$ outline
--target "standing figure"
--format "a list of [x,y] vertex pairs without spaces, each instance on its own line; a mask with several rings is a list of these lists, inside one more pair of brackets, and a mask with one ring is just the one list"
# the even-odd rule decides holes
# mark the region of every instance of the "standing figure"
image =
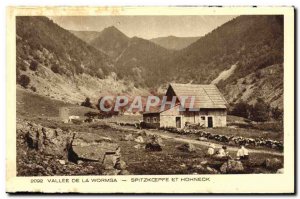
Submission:
[[214,155],[215,145],[213,144],[209,144],[209,148],[208,149],[207,154],[210,156]]
[[241,160],[248,160],[249,158],[249,154],[248,149],[246,149],[244,145],[240,145],[240,148],[237,152],[237,158]]

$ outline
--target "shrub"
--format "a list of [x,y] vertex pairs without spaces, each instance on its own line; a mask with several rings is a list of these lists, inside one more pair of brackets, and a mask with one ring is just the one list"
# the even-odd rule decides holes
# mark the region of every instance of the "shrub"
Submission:
[[38,62],[34,60],[31,62],[31,63],[29,68],[33,71],[36,71],[38,67]]
[[52,66],[51,69],[54,73],[60,73],[60,69],[58,65],[56,64]]
[[23,63],[19,63],[17,66],[17,68],[18,68],[23,71],[27,71],[27,69],[26,65],[22,62]]
[[81,106],[83,106],[87,107],[92,108],[92,105],[90,101],[90,98],[87,97],[84,102],[81,103]]
[[26,75],[21,75],[20,77],[19,75],[18,82],[19,84],[25,88],[27,88],[27,86],[28,86],[30,82],[30,78]]
[[242,101],[243,102],[240,102],[234,105],[234,107],[231,113],[233,115],[242,117],[247,118],[248,118],[249,114],[248,108],[249,110],[249,105],[246,103]]
[[272,113],[272,117],[276,120],[282,120],[283,118],[283,110],[282,110],[277,107],[276,108],[272,108],[271,113]]
[[256,103],[254,105],[250,110],[250,119],[257,122],[264,122],[268,120],[269,118],[269,105],[264,102],[261,98],[258,98]]
[[34,92],[38,91],[37,90],[36,87],[32,86],[31,87],[30,89]]

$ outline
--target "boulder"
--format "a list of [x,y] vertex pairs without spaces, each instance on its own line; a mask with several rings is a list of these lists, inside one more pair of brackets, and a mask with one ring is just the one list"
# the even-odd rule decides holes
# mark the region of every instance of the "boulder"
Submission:
[[116,163],[114,168],[119,170],[123,170],[127,168],[126,162],[122,160],[118,160]]
[[158,136],[153,135],[148,141],[145,147],[146,150],[153,151],[162,151],[162,148],[163,144],[162,139]]
[[193,165],[193,168],[201,170],[205,170],[205,168],[200,164],[198,165]]
[[141,136],[147,136],[147,134],[145,130],[142,130],[138,132],[138,135]]
[[203,161],[199,164],[204,165],[208,163],[208,161],[206,160]]
[[133,147],[137,149],[139,149],[143,147],[139,144],[138,144]]
[[163,146],[163,141],[161,137],[157,135],[153,135],[152,137],[151,135],[150,142],[155,143],[161,146]]
[[284,172],[284,168],[280,168],[282,169],[278,169],[276,173],[279,174],[283,174]]
[[186,163],[185,165],[184,163],[179,166],[185,168],[186,167]]
[[221,173],[241,173],[245,170],[244,169],[243,165],[241,161],[231,160],[229,160],[223,164],[220,168]]
[[208,166],[206,168],[209,173],[214,174],[218,174],[219,172],[215,169]]
[[[75,133],[73,133],[69,131],[63,131],[60,129],[55,129],[43,127],[39,125],[37,125],[33,123],[26,123],[26,124],[18,126],[20,127],[22,126],[22,129],[17,129],[17,131],[22,131],[25,135],[24,137],[28,147],[31,149],[37,150],[42,152],[46,155],[52,155],[57,156],[60,158],[65,158],[67,159],[70,148],[69,146],[71,146],[74,139]],[[24,128],[23,127],[25,126],[24,125],[28,127]]]
[[130,172],[127,170],[121,170],[119,173],[119,175],[130,175]]
[[61,165],[65,165],[66,164],[65,160],[58,160]]
[[265,161],[265,165],[267,169],[275,170],[279,169],[283,167],[283,164],[281,160],[277,158],[267,158]]
[[186,143],[178,147],[180,150],[187,152],[195,152],[196,150],[195,146],[193,144],[189,143]]
[[105,153],[104,159],[103,157],[102,165],[105,170],[109,170],[114,169],[118,160],[119,156],[115,155],[115,153],[111,154],[112,153],[107,153],[106,155]]
[[96,134],[92,133],[77,133],[72,145],[72,148],[74,152],[80,158],[78,159],[83,159],[95,161],[102,161],[104,158],[106,154],[120,155],[116,153],[118,153],[119,146],[115,143],[109,138],[100,136]]
[[138,143],[144,143],[144,140],[142,136],[139,136],[135,138],[134,141]]
[[201,141],[207,141],[207,138],[203,137],[199,137],[198,140]]
[[162,151],[162,149],[161,145],[157,144],[158,143],[154,143],[150,142],[152,143],[147,143],[145,147],[146,150],[149,151]]
[[104,170],[102,174],[105,175],[118,175],[120,172],[120,170],[115,169],[112,169],[108,170]]
[[127,141],[133,141],[134,139],[133,135],[132,134],[128,134],[123,137],[125,138],[122,138],[122,140]]

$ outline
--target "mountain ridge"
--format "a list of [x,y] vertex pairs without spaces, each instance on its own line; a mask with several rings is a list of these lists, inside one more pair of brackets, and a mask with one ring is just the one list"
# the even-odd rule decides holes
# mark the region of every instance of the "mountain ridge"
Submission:
[[170,36],[153,38],[149,40],[167,49],[174,50],[180,50],[187,47],[200,38],[200,36],[198,37],[179,37],[171,35]]
[[[19,34],[21,39],[35,36],[38,42],[24,45],[34,48],[34,56],[45,48],[49,51],[55,51],[61,68],[67,68],[75,76],[85,74],[102,79],[111,76],[114,81],[122,81],[131,85],[129,91],[135,88],[144,89],[158,89],[171,82],[203,84],[209,84],[223,72],[229,69],[232,65],[236,64],[236,69],[224,78],[218,79],[217,85],[229,103],[236,103],[242,100],[252,104],[257,93],[265,100],[274,106],[283,107],[279,99],[283,89],[281,78],[279,84],[274,86],[263,82],[270,80],[272,75],[280,77],[280,67],[283,67],[283,16],[252,16],[248,15],[235,18],[220,26],[183,49],[177,50],[169,50],[151,41],[136,37],[130,38],[115,27],[109,27],[98,33],[94,34],[98,36],[92,39],[90,44],[79,42],[64,31],[46,28],[48,32],[42,31],[48,23],[37,23],[38,30],[33,34],[27,34],[36,29],[31,24],[27,24],[31,29],[25,28],[23,36]],[[274,96],[270,93],[250,92],[246,95],[243,94],[245,88],[254,90],[266,84],[267,89],[274,91]],[[23,45],[17,45],[17,55],[24,53]],[[30,61],[24,55],[20,60]],[[78,43],[81,48],[71,45],[73,43]],[[230,95],[231,89],[235,91],[234,95]],[[265,69],[271,66],[276,66],[266,71]],[[73,60],[78,64],[72,65]],[[261,76],[257,73],[266,74]],[[242,90],[236,89],[241,86]],[[49,40],[54,42],[49,44]],[[94,47],[97,43],[98,48]]]

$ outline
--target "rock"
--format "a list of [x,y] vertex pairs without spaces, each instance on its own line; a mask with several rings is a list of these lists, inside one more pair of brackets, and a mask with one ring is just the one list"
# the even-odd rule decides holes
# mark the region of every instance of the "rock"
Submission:
[[162,140],[159,136],[153,135],[149,140],[145,147],[146,150],[153,151],[162,151],[162,147],[163,145]]
[[194,165],[193,168],[202,170],[206,170],[205,169],[202,165]]
[[140,146],[142,145],[138,144],[134,146],[134,148],[139,149],[142,147]]
[[141,136],[147,136],[147,134],[145,130],[141,130],[143,131],[139,131],[138,135]]
[[283,174],[284,172],[284,168],[280,168],[282,169],[278,169],[276,173],[279,174]]
[[94,169],[94,167],[90,165],[86,166],[86,168],[90,170]]
[[142,136],[139,136],[135,138],[134,141],[138,143],[144,143],[144,140]]
[[196,150],[195,146],[193,144],[189,143],[186,143],[178,147],[180,150],[187,152],[195,152]]
[[184,163],[179,166],[184,168],[185,166],[186,168],[186,163],[185,165]]
[[131,134],[127,134],[129,135],[125,135],[125,137],[121,140],[128,141],[133,141],[134,139],[133,135]]
[[165,146],[163,144],[163,141],[161,137],[157,135],[153,135],[151,139],[151,142],[156,143],[161,146]]
[[275,170],[279,169],[283,167],[283,164],[281,160],[277,158],[275,158],[269,159],[269,158],[265,160],[265,165],[267,169]]
[[110,169],[108,170],[104,170],[102,174],[105,175],[118,175],[120,172],[120,170],[114,169]]
[[78,160],[77,163],[78,164],[83,164],[83,161],[82,160]]
[[65,165],[66,164],[65,160],[58,160],[60,164]]
[[118,153],[119,148],[118,144],[114,143],[112,143],[110,139],[105,139],[101,136],[96,135],[92,133],[77,133],[77,134],[72,145],[72,148],[75,154],[80,158],[96,161],[102,161],[104,158],[105,154],[114,154]]
[[106,154],[105,154],[102,164],[103,168],[106,170],[114,169],[115,166],[118,160],[119,156],[115,155],[115,153],[112,154],[108,153]]
[[199,137],[198,140],[201,141],[207,141],[207,138],[203,137]]
[[206,168],[209,173],[215,174],[219,173],[217,170],[208,166]]
[[16,129],[19,130],[24,131],[25,135],[24,137],[28,147],[35,150],[43,152],[46,155],[53,155],[58,157],[59,158],[63,158],[67,159],[69,154],[69,150],[72,148],[72,144],[75,134],[72,132],[67,131],[63,131],[60,129],[53,129],[40,126],[42,125],[37,125],[33,123],[22,123],[22,125],[18,125],[18,127],[24,128],[22,129]]
[[162,151],[162,149],[161,145],[154,143],[147,143],[145,147],[146,150],[153,151]]
[[208,161],[206,160],[203,161],[199,164],[204,165],[208,163]]
[[102,142],[115,142],[109,137],[99,137],[95,139],[95,142],[99,142],[97,143]]
[[119,147],[118,146],[115,152],[115,153],[117,156],[121,156],[121,148]]
[[123,170],[127,168],[127,166],[125,162],[126,161],[120,160],[118,161],[116,162],[118,163],[116,163],[114,168],[119,170]]
[[241,173],[245,170],[244,169],[243,165],[241,161],[231,160],[229,160],[223,164],[220,168],[221,173]]
[[252,173],[257,174],[263,174],[270,173],[270,171],[265,168],[259,167],[258,168],[254,168]]
[[119,175],[130,175],[130,172],[129,171],[124,169],[125,170],[121,170],[119,173]]

